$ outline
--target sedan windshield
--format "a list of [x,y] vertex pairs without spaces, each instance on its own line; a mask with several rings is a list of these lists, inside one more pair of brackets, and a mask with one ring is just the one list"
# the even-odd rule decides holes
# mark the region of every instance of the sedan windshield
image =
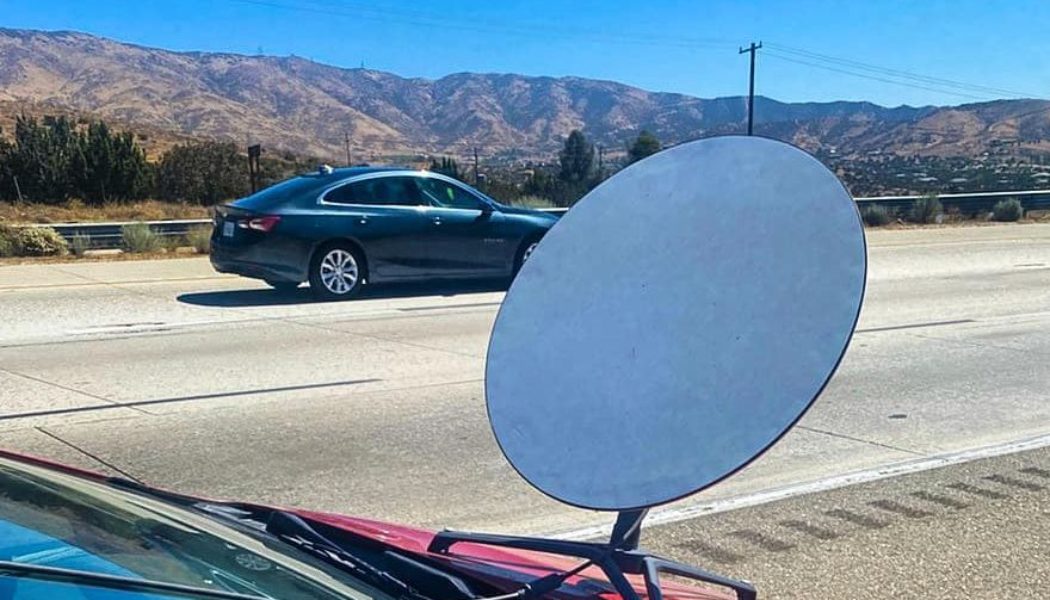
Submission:
[[226,592],[263,598],[386,599],[390,597],[331,565],[323,563],[278,540],[225,524],[202,513],[77,477],[0,459],[0,563],[12,563],[26,570],[0,568],[0,598],[31,598],[84,599],[194,597],[193,593],[172,594],[166,590],[121,589],[117,585],[105,589],[89,578],[58,581],[53,577],[40,577],[40,573],[52,575],[59,569],[120,578],[167,583],[202,590],[200,597],[208,597],[205,591]]

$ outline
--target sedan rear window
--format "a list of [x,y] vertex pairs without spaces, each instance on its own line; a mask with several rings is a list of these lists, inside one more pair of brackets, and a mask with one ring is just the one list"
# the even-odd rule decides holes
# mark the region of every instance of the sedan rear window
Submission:
[[319,190],[324,183],[313,177],[296,177],[273,185],[235,202],[234,206],[254,211],[267,210],[295,198],[317,194],[312,190]]

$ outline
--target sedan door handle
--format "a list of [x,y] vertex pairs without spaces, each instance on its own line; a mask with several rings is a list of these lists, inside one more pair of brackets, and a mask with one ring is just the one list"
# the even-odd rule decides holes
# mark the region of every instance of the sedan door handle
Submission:
[[440,225],[442,222],[440,218],[441,217],[434,217],[433,219],[433,223],[436,225]]
[[366,225],[368,222],[368,218],[363,216],[359,218],[359,224],[364,225]]

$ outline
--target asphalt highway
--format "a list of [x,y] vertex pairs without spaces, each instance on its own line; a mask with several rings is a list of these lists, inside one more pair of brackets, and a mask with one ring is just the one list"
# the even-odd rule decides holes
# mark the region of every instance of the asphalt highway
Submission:
[[763,600],[834,598],[857,600],[918,597],[924,600],[1015,599],[1046,598],[1050,583],[1050,448],[1043,449],[1007,455],[809,495],[647,529],[641,541],[647,550],[725,575],[752,581]]
[[[564,507],[527,487],[503,460],[486,424],[482,381],[485,347],[502,294],[497,285],[398,286],[372,290],[359,301],[314,304],[307,289],[278,294],[251,280],[215,275],[204,258],[153,261],[56,263],[0,267],[0,446],[106,471],[124,473],[158,485],[209,496],[315,508],[429,526],[537,533],[570,532],[611,521],[609,516]],[[936,465],[940,456],[1050,435],[1050,368],[1050,225],[997,226],[875,232],[869,235],[869,285],[858,332],[836,378],[801,423],[772,450],[727,483],[664,509],[664,522],[697,516],[690,508],[785,488],[914,463]]]

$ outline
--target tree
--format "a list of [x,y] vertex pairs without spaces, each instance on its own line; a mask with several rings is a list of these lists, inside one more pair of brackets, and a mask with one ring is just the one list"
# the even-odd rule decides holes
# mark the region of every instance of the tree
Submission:
[[661,142],[653,134],[646,130],[642,130],[638,136],[628,149],[628,164],[636,162],[660,151],[661,149]]
[[136,144],[131,132],[111,133],[104,121],[90,123],[86,134],[81,137],[80,152],[72,161],[79,196],[89,203],[99,204],[114,200],[120,201],[144,198],[148,193],[151,172],[143,151]]
[[75,193],[70,169],[71,159],[78,151],[78,139],[72,122],[65,117],[47,118],[41,123],[34,118],[21,115],[16,118],[14,144],[6,146],[3,157],[5,176],[3,195],[7,199],[15,198],[17,194],[14,184],[14,178],[18,179],[18,186],[24,198],[40,202],[52,202],[63,201]]
[[157,172],[157,192],[162,199],[210,205],[246,194],[249,190],[245,159],[233,143],[201,142],[176,146],[162,156]]
[[[129,132],[113,133],[103,121],[89,122],[86,131],[67,117],[45,117],[40,123],[34,118],[19,116],[16,120],[14,143],[0,144],[0,197],[7,199],[17,198],[19,189],[25,199],[40,202],[59,202],[75,196],[91,203],[142,198],[148,193],[151,170],[144,153]],[[13,185],[17,177],[18,186]]]
[[595,160],[594,148],[586,139],[583,133],[579,130],[573,130],[568,137],[559,156],[560,168],[559,177],[564,183],[589,185],[594,174]]
[[13,150],[13,145],[5,139],[4,140],[2,129],[0,129],[0,200],[6,200],[17,199],[18,195],[14,183],[14,174],[9,157]]
[[437,159],[432,160],[430,168],[431,171],[445,175],[462,181],[463,177],[458,164],[454,159],[447,157],[442,157],[439,163]]

